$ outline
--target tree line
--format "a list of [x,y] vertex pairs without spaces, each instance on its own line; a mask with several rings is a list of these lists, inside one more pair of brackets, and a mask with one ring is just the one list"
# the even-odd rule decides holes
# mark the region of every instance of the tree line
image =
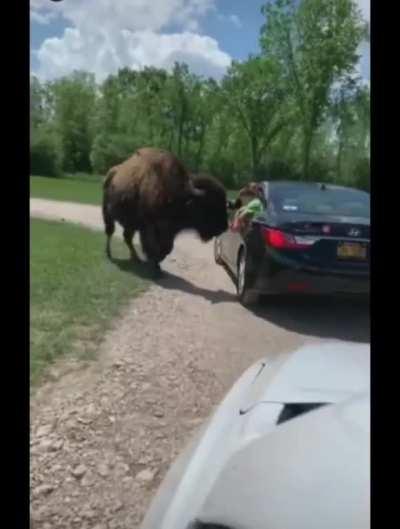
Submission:
[[79,172],[105,174],[110,167],[126,159],[138,147],[149,145],[171,150],[193,171],[207,172],[219,178],[227,187],[236,188],[251,179],[297,179],[335,182],[369,189],[370,169],[370,90],[356,74],[359,44],[368,37],[368,31],[354,0],[277,0],[268,2],[261,8],[266,20],[260,31],[260,54],[249,56],[245,62],[234,61],[221,80],[207,79],[191,72],[186,64],[176,63],[171,72],[149,66],[139,71],[124,68],[97,84],[93,74],[80,71],[56,80],[42,82],[32,75],[30,84],[31,104],[31,173],[50,176]]

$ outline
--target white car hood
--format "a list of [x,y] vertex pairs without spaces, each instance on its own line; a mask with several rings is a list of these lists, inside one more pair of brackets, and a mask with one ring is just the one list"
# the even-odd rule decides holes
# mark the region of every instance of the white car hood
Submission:
[[324,407],[317,411],[303,415],[301,419],[289,421],[268,435],[255,438],[231,455],[218,476],[198,515],[198,519],[227,527],[247,529],[368,529],[370,525],[370,430],[369,426],[370,404],[370,395],[366,393],[339,404]]
[[246,411],[259,402],[278,403],[338,403],[348,399],[352,396],[368,390],[370,385],[370,345],[332,340],[332,341],[309,343],[292,352],[287,358],[271,362],[266,360],[263,368],[249,389],[248,395],[242,407],[242,412]]
[[[370,346],[338,341],[324,341],[307,344],[285,355],[280,355],[257,362],[246,371],[234,385],[191,445],[170,470],[142,525],[142,529],[187,529],[194,520],[224,524],[237,529],[336,529],[346,527],[365,529],[369,528],[369,416]],[[285,404],[334,403],[277,424]]]

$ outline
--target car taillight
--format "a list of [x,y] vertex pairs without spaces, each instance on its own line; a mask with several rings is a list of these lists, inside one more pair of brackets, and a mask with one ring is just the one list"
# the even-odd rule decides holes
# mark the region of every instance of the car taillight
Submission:
[[301,242],[297,240],[295,236],[284,232],[280,230],[268,228],[263,228],[263,233],[265,242],[270,246],[276,249],[296,249],[300,250],[309,248],[315,241],[312,239],[308,240],[302,236]]

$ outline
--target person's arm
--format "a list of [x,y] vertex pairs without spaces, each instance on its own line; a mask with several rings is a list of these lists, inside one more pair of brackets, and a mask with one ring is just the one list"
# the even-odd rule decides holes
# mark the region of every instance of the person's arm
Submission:
[[264,207],[260,199],[259,200],[258,198],[253,200],[247,205],[246,210],[250,215],[254,216],[260,214],[264,211]]
[[240,204],[238,207],[238,199],[234,200],[236,201],[230,200],[228,200],[227,203],[227,208],[231,210],[239,209],[237,208],[240,207]]
[[238,219],[242,219],[251,218],[252,214],[252,213],[248,211],[244,206],[243,208],[239,209],[237,213],[237,217]]
[[259,199],[257,199],[250,202],[245,206],[238,211],[237,216],[238,219],[243,220],[249,221],[257,214],[258,214],[262,213],[263,209],[264,209],[262,203]]

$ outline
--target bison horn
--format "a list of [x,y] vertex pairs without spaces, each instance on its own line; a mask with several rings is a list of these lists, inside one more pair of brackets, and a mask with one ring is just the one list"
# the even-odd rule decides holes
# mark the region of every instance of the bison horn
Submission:
[[194,186],[193,182],[190,181],[189,184],[189,191],[193,196],[200,197],[205,195],[205,191],[197,188]]

